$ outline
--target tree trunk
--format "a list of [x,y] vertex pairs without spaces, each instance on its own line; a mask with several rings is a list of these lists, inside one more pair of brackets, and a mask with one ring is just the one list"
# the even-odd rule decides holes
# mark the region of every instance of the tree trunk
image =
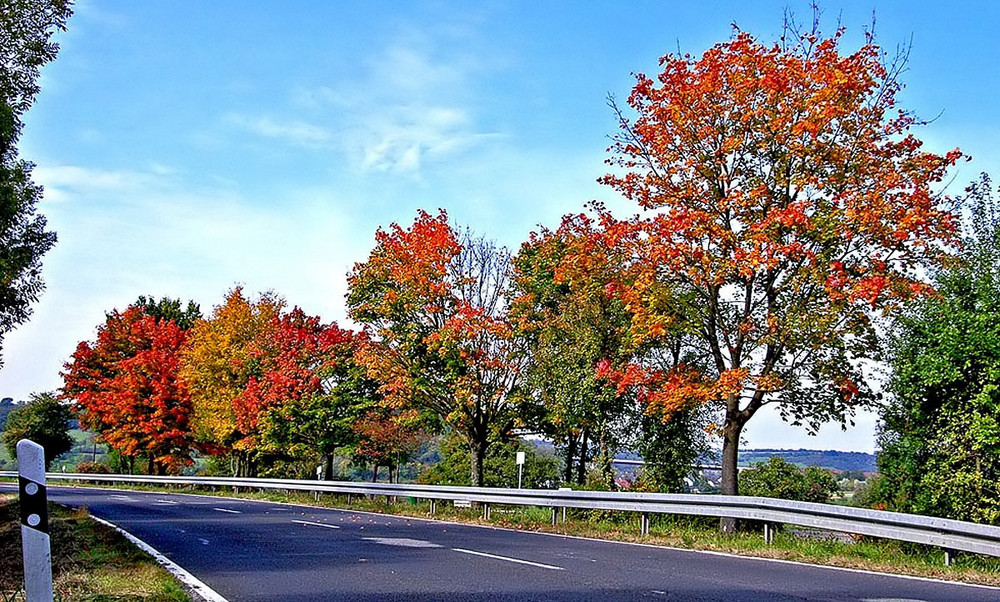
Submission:
[[333,462],[334,458],[333,454],[324,454],[324,480],[329,481],[333,481]]
[[577,444],[577,439],[575,434],[572,434],[569,439],[566,450],[564,474],[564,482],[568,484],[572,483],[573,477],[574,462]]
[[588,432],[584,429],[581,440],[579,463],[577,467],[577,483],[581,485],[586,484],[586,467],[588,452]]
[[484,437],[480,439],[473,441],[470,447],[470,479],[472,487],[480,487],[484,486],[484,465],[489,443]]
[[379,467],[378,463],[376,461],[373,465],[373,472],[372,481],[373,483],[377,482]]
[[[727,416],[727,423],[723,430],[722,471],[721,494],[726,495],[739,495],[738,488],[738,456],[740,437],[744,424],[733,416]],[[726,533],[734,533],[738,525],[737,519],[724,517],[720,521],[720,530]]]

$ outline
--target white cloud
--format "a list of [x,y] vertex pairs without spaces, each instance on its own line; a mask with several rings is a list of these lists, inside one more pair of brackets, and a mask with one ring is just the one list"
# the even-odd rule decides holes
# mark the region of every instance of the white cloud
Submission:
[[319,126],[298,120],[283,121],[268,117],[250,117],[232,113],[225,117],[225,122],[263,137],[282,140],[292,145],[310,148],[320,148],[328,146],[332,138],[330,132]]

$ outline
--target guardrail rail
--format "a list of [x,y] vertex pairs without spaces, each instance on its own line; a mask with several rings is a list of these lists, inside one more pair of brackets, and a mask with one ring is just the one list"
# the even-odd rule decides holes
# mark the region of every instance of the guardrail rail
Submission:
[[[45,476],[50,481],[82,481],[97,482],[295,490],[322,493],[407,497],[430,500],[432,515],[438,501],[473,503],[482,505],[485,517],[490,515],[490,505],[513,505],[551,508],[554,524],[560,509],[576,508],[640,512],[642,534],[648,534],[650,514],[656,513],[738,518],[765,521],[765,539],[769,542],[773,539],[773,523],[785,523],[805,527],[904,541],[940,547],[945,550],[946,563],[950,563],[952,551],[958,550],[1000,557],[1000,527],[925,516],[825,504],[746,496],[682,494],[493,488],[333,481],[314,481],[281,479],[62,473],[53,471]],[[0,477],[16,477],[18,473],[0,471]]]

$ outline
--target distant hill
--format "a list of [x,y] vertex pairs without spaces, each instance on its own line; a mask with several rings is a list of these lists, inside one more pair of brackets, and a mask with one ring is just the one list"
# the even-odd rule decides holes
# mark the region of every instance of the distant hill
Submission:
[[877,472],[876,455],[859,452],[847,452],[832,450],[804,450],[751,449],[740,451],[739,465],[744,466],[766,462],[771,457],[779,457],[791,463],[801,466],[816,466],[837,471],[858,470],[865,472]]

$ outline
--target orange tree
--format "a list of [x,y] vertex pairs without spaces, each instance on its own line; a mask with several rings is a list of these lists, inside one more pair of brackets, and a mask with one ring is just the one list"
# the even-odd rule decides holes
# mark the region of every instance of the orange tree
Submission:
[[719,428],[723,441],[723,493],[737,494],[737,450],[744,425],[766,404],[775,403],[786,419],[814,430],[824,421],[849,422],[854,408],[873,398],[860,364],[877,353],[875,317],[902,301],[928,292],[920,267],[939,262],[955,240],[956,222],[949,198],[932,190],[961,155],[956,149],[942,156],[925,151],[910,130],[921,122],[896,106],[901,61],[890,61],[870,39],[854,53],[840,54],[841,30],[825,38],[814,28],[767,46],[741,30],[699,57],[666,55],[656,80],[640,74],[627,102],[636,115],[630,119],[619,109],[620,129],[609,150],[612,172],[601,179],[645,211],[632,218],[618,221],[599,205],[606,243],[622,250],[629,284],[615,291],[632,315],[636,336],[653,340],[687,336],[685,355],[692,359],[662,371],[639,367],[617,371],[618,384],[644,390],[648,402],[667,415],[690,405],[713,402],[725,407]]
[[[80,343],[64,370],[63,396],[71,400],[83,426],[98,433],[114,449],[131,462],[138,456],[146,456],[148,472],[162,474],[190,463],[195,441],[189,424],[192,408],[187,388],[179,376],[181,350],[187,342],[187,332],[173,319],[154,315],[158,306],[141,300],[123,312],[113,311],[98,329],[96,341]],[[197,315],[197,306],[189,305],[188,312],[177,315],[192,318]],[[163,300],[161,306],[180,303]]]
[[523,355],[506,316],[505,294],[509,280],[509,258],[506,251],[468,234],[460,236],[450,224],[444,210],[435,217],[421,210],[409,230],[395,224],[376,233],[376,246],[366,262],[356,264],[349,276],[347,302],[351,318],[372,330],[374,343],[363,348],[359,357],[371,377],[379,380],[387,404],[418,409],[451,428],[463,437],[470,448],[472,485],[482,485],[482,465],[491,444],[508,435],[515,421],[514,404],[510,394],[520,377]]

